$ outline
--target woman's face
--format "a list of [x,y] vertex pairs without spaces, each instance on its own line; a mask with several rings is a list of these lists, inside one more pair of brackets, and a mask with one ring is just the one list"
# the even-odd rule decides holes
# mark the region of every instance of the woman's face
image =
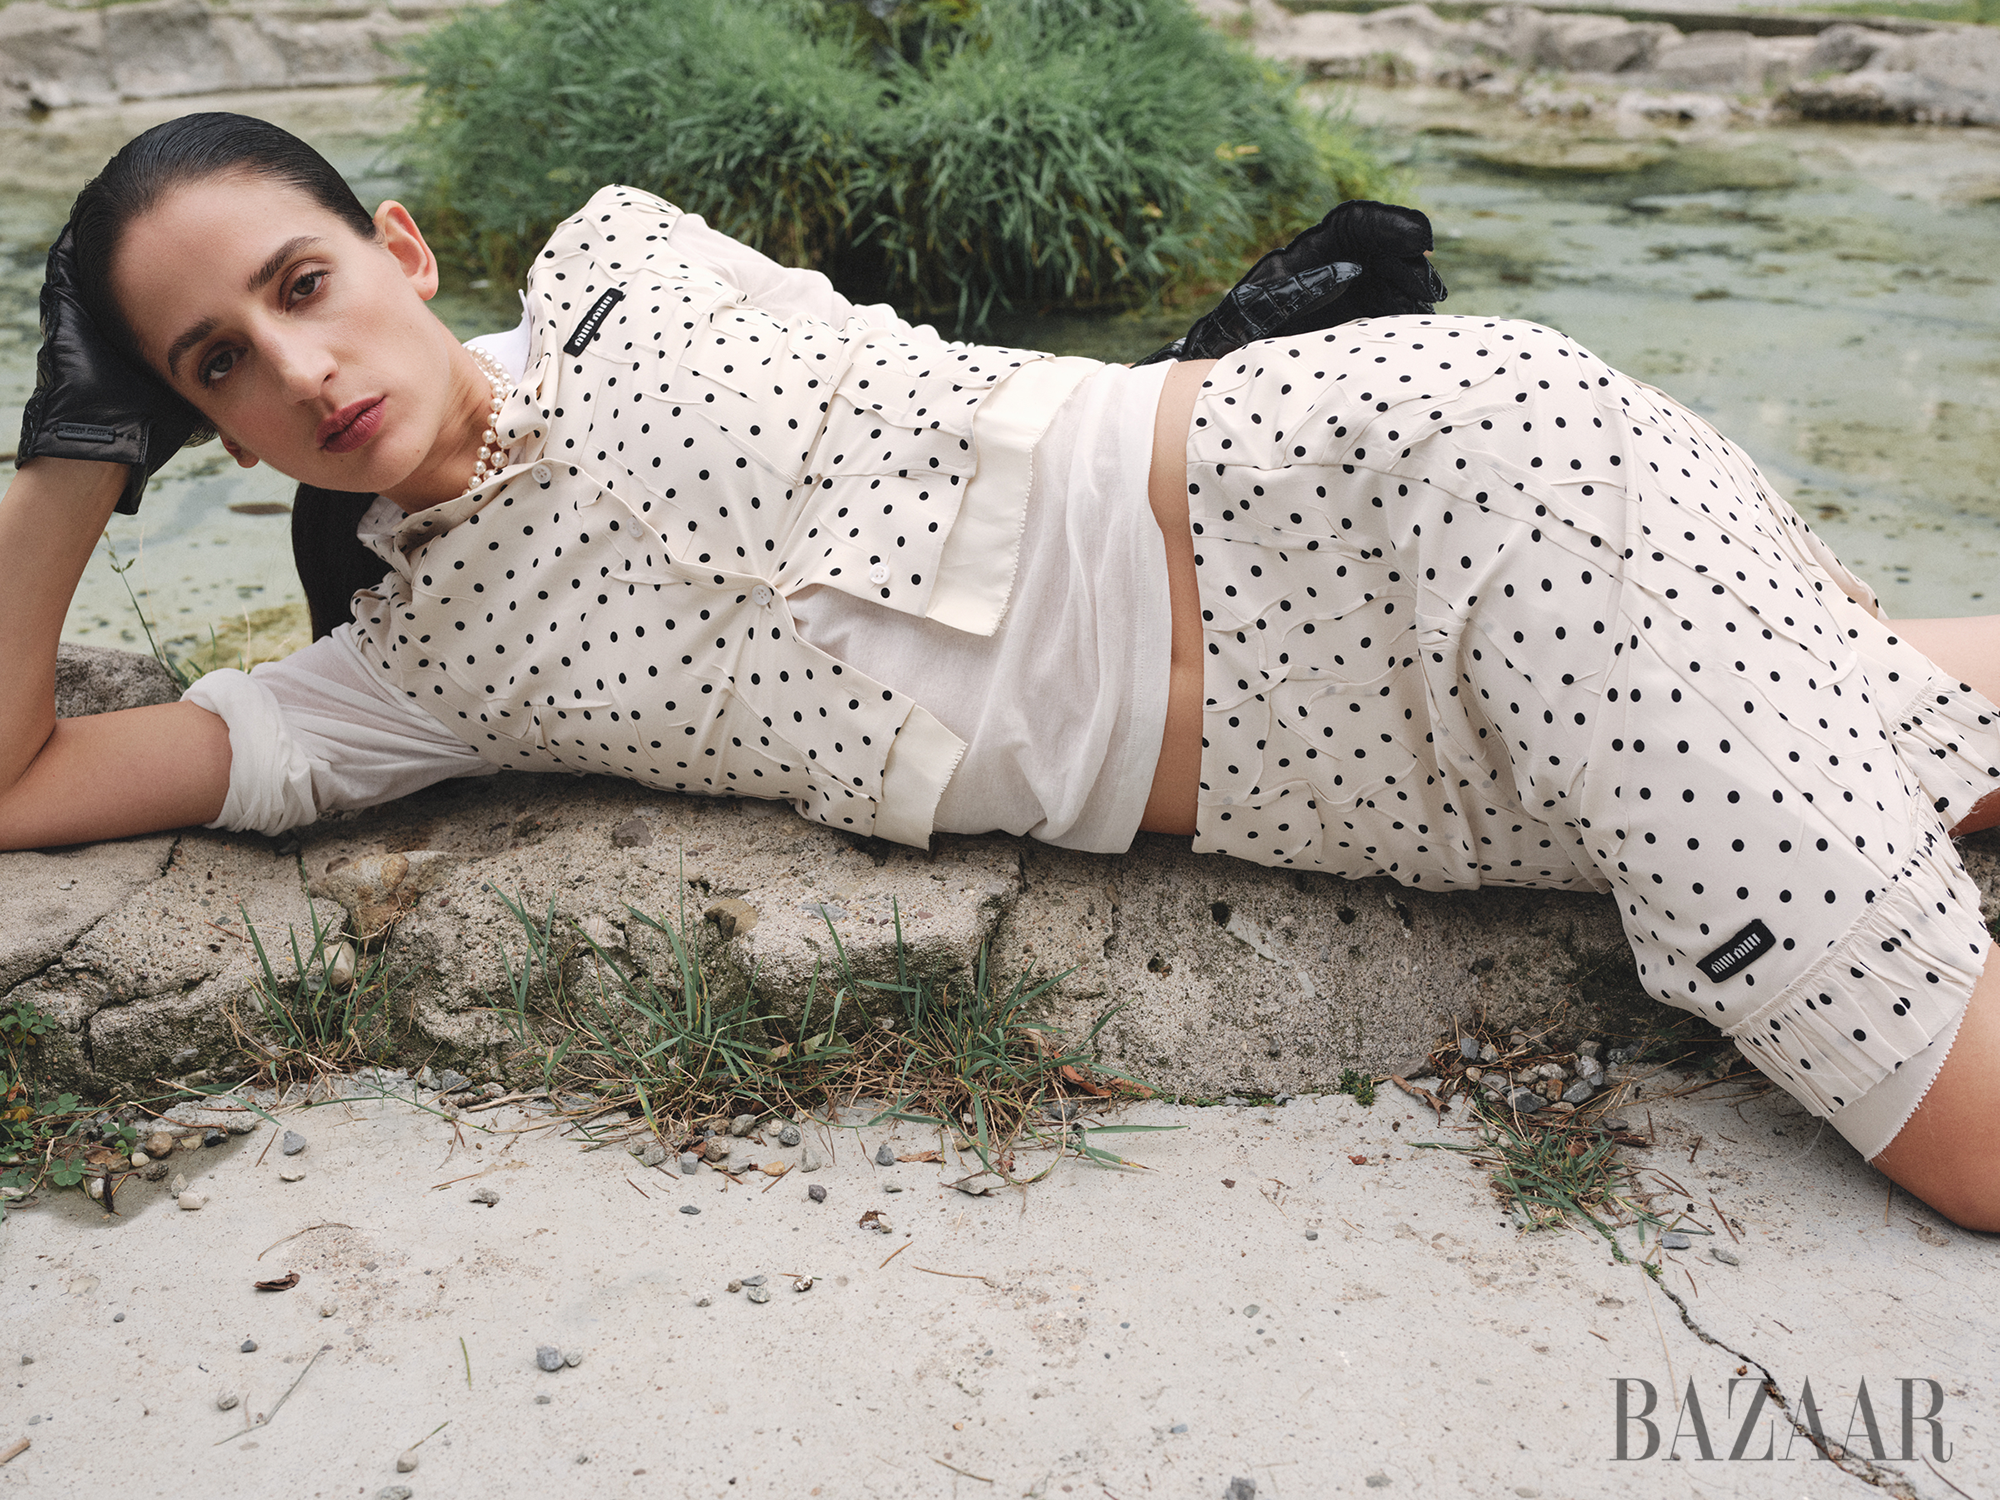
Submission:
[[437,263],[402,205],[387,202],[374,215],[379,238],[368,242],[298,188],[238,172],[182,186],[129,226],[112,265],[112,287],[149,365],[215,424],[231,454],[247,467],[263,460],[293,479],[344,491],[388,493],[411,510],[460,493],[477,451],[476,418],[468,436],[468,412],[485,407],[485,383],[448,330],[424,305],[438,287]]

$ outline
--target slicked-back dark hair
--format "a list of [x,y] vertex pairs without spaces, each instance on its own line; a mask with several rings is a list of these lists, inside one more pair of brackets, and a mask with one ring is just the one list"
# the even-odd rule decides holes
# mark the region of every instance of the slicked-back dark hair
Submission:
[[[134,361],[143,364],[131,326],[110,290],[110,267],[130,226],[178,187],[233,173],[275,181],[299,190],[362,238],[372,242],[379,237],[371,216],[338,171],[307,143],[270,122],[231,113],[208,112],[184,116],[149,129],[125,145],[78,195],[72,210],[79,294],[96,327]],[[295,497],[292,533],[294,556],[317,638],[349,620],[352,592],[380,581],[385,565],[355,538],[355,526],[373,496],[351,496],[300,485]]]
[[79,194],[71,210],[79,293],[95,326],[136,360],[137,340],[110,290],[110,268],[129,226],[176,188],[234,172],[272,180],[298,189],[368,242],[379,238],[371,216],[338,171],[307,143],[268,121],[222,111],[186,115],[147,130],[126,144]]

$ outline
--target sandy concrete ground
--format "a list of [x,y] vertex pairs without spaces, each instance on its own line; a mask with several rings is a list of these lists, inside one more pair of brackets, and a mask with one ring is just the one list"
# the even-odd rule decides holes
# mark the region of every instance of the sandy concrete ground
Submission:
[[[555,1133],[482,1134],[392,1101],[342,1102],[284,1114],[310,1146],[286,1159],[267,1126],[214,1149],[175,1154],[207,1206],[179,1212],[161,1185],[130,1183],[114,1219],[74,1192],[13,1214],[0,1230],[0,1448],[33,1441],[0,1469],[0,1494],[38,1497],[364,1497],[577,1496],[1230,1496],[1305,1497],[1342,1494],[1836,1496],[1874,1486],[1927,1497],[2000,1494],[2000,1286],[1993,1237],[1968,1235],[1899,1193],[1782,1096],[1641,1100],[1621,1112],[1658,1143],[1634,1154],[1687,1193],[1693,1249],[1666,1252],[1658,1285],[1588,1232],[1523,1233],[1464,1158],[1416,1144],[1465,1137],[1388,1088],[1371,1109],[1337,1095],[1275,1107],[1134,1108],[1123,1121],[1184,1126],[1170,1134],[1103,1137],[1150,1168],[1125,1174],[1068,1162],[1032,1191],[975,1199],[940,1186],[950,1167],[872,1164],[881,1139],[908,1153],[938,1144],[916,1130],[820,1130],[835,1164],[770,1180],[643,1169],[619,1148],[589,1152]],[[1859,1456],[1829,1463],[1766,1406],[1731,1459],[1761,1375],[1799,1412],[1808,1381],[1827,1437]],[[1621,1463],[1615,1398],[1622,1376],[1634,1415],[1657,1393],[1658,1453],[1635,1419]],[[1864,1380],[1887,1459],[1874,1463],[1856,1397]],[[473,1117],[499,1132],[538,1122],[509,1106]],[[1714,1458],[1704,1455],[1688,1412],[1672,1413],[1691,1384]],[[581,1352],[577,1367],[542,1373],[538,1345]],[[1913,1458],[1902,1460],[1903,1379],[1913,1384]],[[770,1278],[763,1305],[725,1286],[755,1273]],[[295,1290],[258,1293],[251,1283],[291,1272]],[[426,1436],[413,1472],[398,1474],[397,1456]],[[872,1208],[894,1225],[887,1235],[858,1225]]]

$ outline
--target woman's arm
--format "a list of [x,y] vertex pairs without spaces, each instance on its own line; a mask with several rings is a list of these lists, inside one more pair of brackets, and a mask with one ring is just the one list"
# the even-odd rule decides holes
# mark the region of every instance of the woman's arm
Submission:
[[220,717],[189,704],[162,705],[58,722],[54,712],[55,657],[63,621],[84,567],[128,479],[122,465],[42,457],[22,466],[0,500],[0,563],[7,577],[0,591],[0,849],[47,847],[210,822],[220,813],[228,787],[230,756],[227,731]]

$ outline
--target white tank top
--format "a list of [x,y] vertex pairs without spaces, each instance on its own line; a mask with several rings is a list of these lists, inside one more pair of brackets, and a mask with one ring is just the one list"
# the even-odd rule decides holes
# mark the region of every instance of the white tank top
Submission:
[[1164,544],[1147,496],[1155,415],[1168,364],[1135,369],[1112,364],[1089,376],[1065,402],[1036,446],[1018,571],[1008,609],[994,634],[985,638],[900,614],[831,589],[806,588],[788,599],[798,629],[810,643],[915,700],[968,745],[935,813],[937,831],[967,833],[1002,830],[1080,851],[1123,852],[1138,832],[1163,740],[1171,656],[1171,615]]

